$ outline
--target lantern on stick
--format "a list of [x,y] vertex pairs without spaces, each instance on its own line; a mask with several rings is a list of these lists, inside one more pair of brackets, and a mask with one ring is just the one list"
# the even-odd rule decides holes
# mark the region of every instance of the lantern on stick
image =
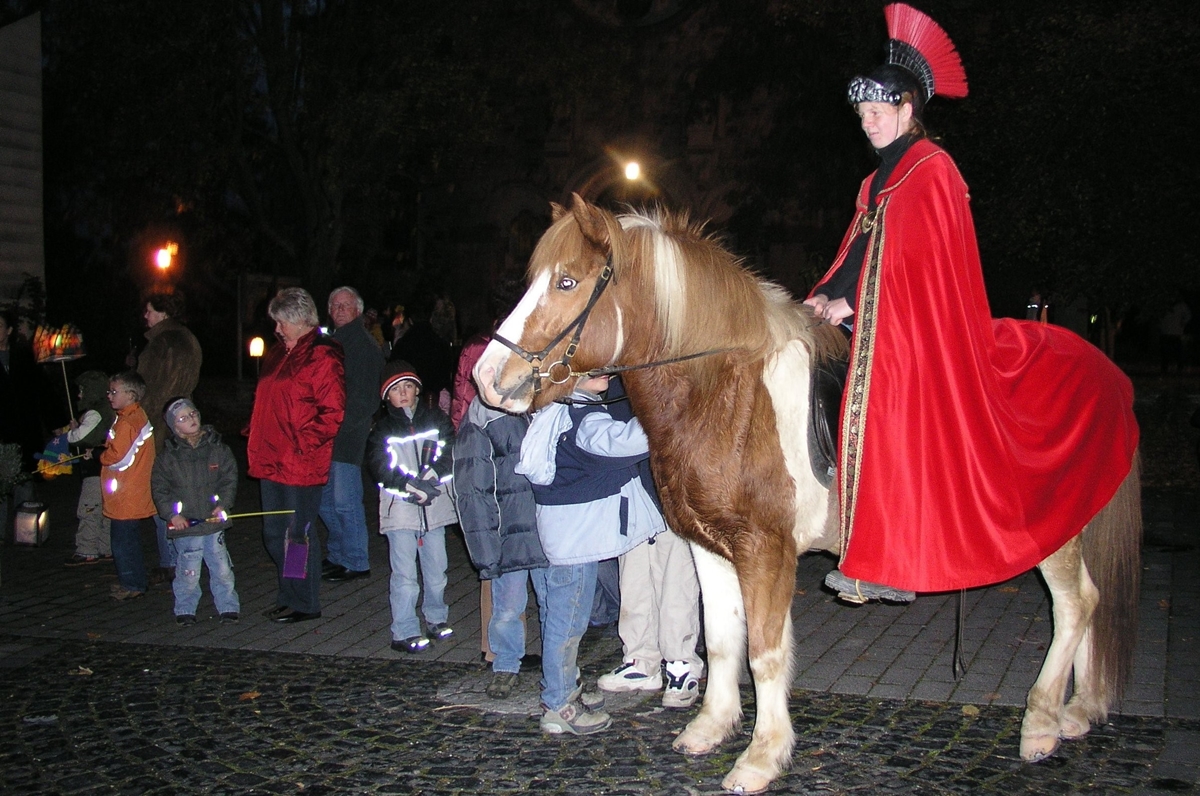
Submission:
[[38,363],[60,362],[71,420],[75,420],[69,382],[65,366],[66,362],[78,359],[86,355],[82,333],[74,324],[66,324],[57,328],[38,326],[34,334],[33,343],[34,354]]

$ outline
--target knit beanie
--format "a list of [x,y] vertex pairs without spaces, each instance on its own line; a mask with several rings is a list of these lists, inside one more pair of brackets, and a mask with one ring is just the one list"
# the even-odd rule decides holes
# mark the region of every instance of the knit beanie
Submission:
[[178,436],[178,434],[175,430],[176,419],[179,415],[192,411],[196,411],[199,419],[199,412],[196,406],[190,399],[183,397],[178,397],[168,401],[166,410],[164,412],[164,419],[168,427]]
[[381,380],[380,398],[384,399],[389,389],[399,382],[405,380],[413,381],[420,389],[422,384],[412,365],[404,360],[394,360],[386,363]]

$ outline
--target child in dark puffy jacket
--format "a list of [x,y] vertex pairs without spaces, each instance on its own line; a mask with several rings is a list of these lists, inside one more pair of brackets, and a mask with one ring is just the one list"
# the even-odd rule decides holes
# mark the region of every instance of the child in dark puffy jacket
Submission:
[[225,532],[232,524],[224,515],[234,505],[238,479],[237,465],[232,452],[212,426],[204,426],[194,402],[185,398],[177,398],[168,402],[164,420],[173,433],[156,459],[151,482],[153,497],[158,513],[167,523],[167,536],[176,553],[177,563],[173,585],[176,621],[180,625],[194,625],[201,593],[200,578],[202,566],[208,564],[209,585],[221,623],[239,621],[241,604],[235,587],[233,567],[225,542]]

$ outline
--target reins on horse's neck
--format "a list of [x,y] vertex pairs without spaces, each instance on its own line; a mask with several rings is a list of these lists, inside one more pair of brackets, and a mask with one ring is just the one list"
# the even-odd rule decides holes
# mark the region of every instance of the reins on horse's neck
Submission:
[[711,355],[732,352],[735,348],[722,348],[720,349],[712,349],[680,356],[672,358],[634,365],[618,366],[606,366],[592,369],[586,372],[572,374],[587,377],[619,374],[626,372],[677,363]]

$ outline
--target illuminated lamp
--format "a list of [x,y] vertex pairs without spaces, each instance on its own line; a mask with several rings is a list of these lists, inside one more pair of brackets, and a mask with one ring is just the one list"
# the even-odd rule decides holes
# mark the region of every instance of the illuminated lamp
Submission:
[[22,502],[16,513],[14,532],[14,544],[41,546],[47,539],[49,530],[48,515],[48,509],[44,503],[33,501]]

